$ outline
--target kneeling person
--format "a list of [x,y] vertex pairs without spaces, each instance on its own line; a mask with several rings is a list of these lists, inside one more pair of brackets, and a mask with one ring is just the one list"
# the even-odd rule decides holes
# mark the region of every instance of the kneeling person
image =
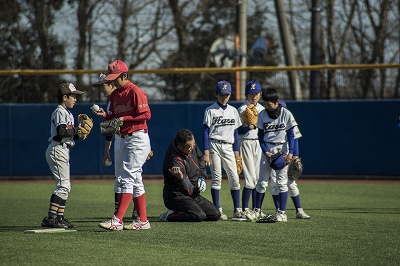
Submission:
[[160,216],[160,221],[177,222],[200,222],[204,220],[213,221],[217,221],[220,217],[220,210],[211,202],[199,194],[205,190],[204,179],[207,177],[205,168],[205,164],[202,152],[197,146],[192,132],[186,129],[182,129],[177,134],[175,138],[170,145],[167,151],[164,159],[163,168],[164,183],[163,194],[164,204],[169,210]]

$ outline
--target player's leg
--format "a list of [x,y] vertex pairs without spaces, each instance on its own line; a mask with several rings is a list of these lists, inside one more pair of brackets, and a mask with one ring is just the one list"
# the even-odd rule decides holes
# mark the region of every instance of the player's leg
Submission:
[[277,212],[277,221],[282,222],[280,221],[285,222],[287,221],[286,208],[288,197],[288,188],[287,184],[288,180],[287,175],[287,171],[288,167],[287,166],[282,169],[276,171],[276,181],[279,193],[278,198],[279,204],[279,208]]
[[276,175],[276,171],[272,170],[271,172],[270,183],[270,190],[275,207],[276,211],[276,212],[280,209],[279,196],[279,190],[277,184]]
[[230,190],[233,203],[233,216],[232,220],[238,221],[242,221],[247,219],[241,209],[240,204],[240,188],[239,177],[237,173],[236,161],[235,156],[232,145],[223,144],[222,147],[223,148],[222,155],[222,165],[227,175],[230,186]]
[[301,204],[299,192],[296,181],[291,179],[288,179],[288,183],[289,193],[293,202],[294,206],[296,210],[296,218],[301,219],[308,219],[311,217],[310,216],[306,214],[301,206]]
[[114,188],[115,208],[114,215],[116,214],[118,207],[120,199],[121,189],[118,185],[121,177],[122,167],[122,151],[120,143],[121,143],[121,138],[119,135],[115,135],[114,138],[114,175],[115,173]]
[[268,186],[268,181],[271,174],[271,168],[267,162],[265,156],[263,155],[261,159],[259,171],[259,178],[256,187],[256,201],[254,211],[258,213],[261,213],[261,209],[262,205],[265,195],[266,189]]
[[65,146],[61,145],[56,142],[52,142],[49,146],[46,151],[46,160],[53,175],[56,181],[56,187],[51,196],[50,201],[48,212],[47,216],[42,220],[42,226],[46,227],[61,228],[72,228],[77,227],[64,219],[64,212],[66,203],[71,187],[70,179],[69,156],[69,149]]
[[227,220],[227,216],[223,213],[222,208],[220,205],[220,194],[222,178],[222,174],[221,155],[220,151],[221,149],[221,144],[214,142],[210,142],[210,158],[211,164],[210,166],[211,180],[212,178],[210,188],[212,200],[214,205],[220,210],[221,214],[221,219],[223,220]]
[[[245,180],[242,192],[242,210],[246,216],[249,220],[253,220],[256,218],[253,211],[249,207],[250,196],[255,195],[255,188],[257,180],[258,174],[259,165],[255,166],[255,161],[257,156],[255,149],[255,144],[259,146],[258,141],[252,140],[241,140],[240,145],[240,153],[242,157],[242,163],[244,180]],[[254,197],[252,202],[254,203],[255,197]]]
[[[133,223],[124,227],[124,229],[132,229],[136,230],[145,229],[150,229],[150,223],[148,222],[146,210],[146,197],[145,188],[143,183],[142,168],[151,149],[150,144],[150,140],[148,134],[142,131],[137,131],[125,141],[126,148],[123,157],[124,166],[122,176],[123,178],[125,174],[128,174],[127,179],[127,188],[122,188],[121,193],[125,191],[133,194],[133,200],[140,220],[139,222],[133,221]],[[127,166],[126,161],[131,164]]]

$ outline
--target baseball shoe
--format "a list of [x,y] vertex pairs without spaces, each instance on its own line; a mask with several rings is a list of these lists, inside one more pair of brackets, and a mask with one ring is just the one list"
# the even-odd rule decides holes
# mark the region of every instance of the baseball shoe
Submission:
[[223,213],[221,206],[219,209],[221,215],[220,220],[228,220],[228,219],[227,215]]
[[254,208],[253,212],[256,218],[257,219],[258,219],[262,218],[266,216],[261,210],[262,209]]
[[139,221],[139,222],[134,221],[130,224],[126,225],[123,226],[123,229],[128,230],[141,230],[150,229],[151,227],[149,221],[143,222]]
[[114,217],[110,220],[102,222],[98,225],[102,228],[115,231],[119,231],[123,230],[123,222],[120,222],[120,219],[116,218],[118,217],[112,216]]
[[162,222],[168,222],[168,221],[167,217],[171,214],[175,212],[172,210],[168,210],[168,211],[164,213],[159,216],[159,221]]
[[57,218],[59,223],[67,226],[67,228],[74,228],[78,227],[76,225],[69,222],[70,221],[62,217],[61,218]]
[[299,219],[309,219],[310,217],[310,216],[306,214],[302,208],[299,208],[296,214],[296,218]]
[[255,222],[260,223],[273,223],[277,222],[277,217],[273,216],[275,215],[269,214],[264,215],[262,218],[260,218]]
[[276,214],[276,218],[277,222],[287,222],[287,214],[286,216],[285,212],[281,211],[278,211]]
[[63,224],[61,224],[57,218],[48,218],[46,215],[42,221],[41,225],[42,227],[53,228],[62,228],[67,229],[68,227],[67,225]]
[[255,212],[249,209],[247,207],[244,212],[242,213],[246,216],[247,220],[251,221],[255,221],[259,218],[257,218],[255,213],[253,213]]
[[247,219],[244,213],[239,207],[233,214],[232,221],[246,221]]

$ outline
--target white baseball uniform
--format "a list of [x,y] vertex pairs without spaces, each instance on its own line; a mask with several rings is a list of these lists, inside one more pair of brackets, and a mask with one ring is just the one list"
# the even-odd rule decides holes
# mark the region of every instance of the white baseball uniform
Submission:
[[66,128],[69,129],[74,128],[74,118],[71,112],[60,105],[58,105],[51,115],[51,123],[50,138],[48,139],[49,143],[48,147],[46,151],[46,160],[54,177],[56,181],[56,188],[52,194],[59,196],[62,200],[67,200],[69,193],[71,189],[70,174],[70,162],[69,164],[70,156],[69,149],[75,145],[74,136],[66,137],[57,141],[53,139],[58,136],[57,131],[57,127],[61,125],[66,125]]
[[[286,131],[293,127],[297,126],[295,119],[291,112],[285,108],[282,108],[279,117],[275,119],[270,118],[266,110],[259,113],[257,127],[264,131],[264,142],[268,151],[274,154],[281,152],[288,155],[289,149]],[[265,193],[266,188],[268,185],[268,181],[271,175],[271,172],[276,171],[276,182],[279,193],[288,191],[287,180],[288,182],[287,171],[287,166],[280,170],[274,170],[270,167],[265,155],[263,155],[261,160],[260,169],[260,174],[256,189],[260,193]]]
[[[242,158],[243,175],[245,179],[244,186],[249,189],[255,189],[259,176],[260,163],[262,156],[262,151],[258,139],[258,131],[256,127],[254,130],[250,130],[244,134],[239,134],[239,147]],[[245,111],[250,102],[247,100],[237,109],[240,115]],[[264,110],[264,106],[256,102],[255,106],[259,113]],[[243,126],[250,126],[245,123],[243,123]]]
[[231,190],[240,190],[239,177],[237,173],[236,162],[233,149],[234,137],[234,130],[241,126],[241,121],[237,109],[228,104],[225,110],[220,107],[216,102],[210,106],[206,108],[203,123],[209,127],[209,135],[210,159],[211,163],[210,167],[212,179],[211,188],[217,190],[221,190],[222,172],[222,166],[226,173],[230,184]]

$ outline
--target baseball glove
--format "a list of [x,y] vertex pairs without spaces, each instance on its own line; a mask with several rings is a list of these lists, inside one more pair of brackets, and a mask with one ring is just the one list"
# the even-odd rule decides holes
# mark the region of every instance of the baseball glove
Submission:
[[301,158],[296,158],[291,161],[288,167],[288,178],[292,179],[293,180],[297,180],[301,175],[303,171],[303,165],[301,161]]
[[153,151],[150,151],[146,159],[146,160],[150,160],[150,159],[153,155]]
[[123,123],[124,122],[117,118],[113,118],[113,119],[101,122],[100,125],[100,134],[104,136],[111,136],[115,134],[119,133],[119,129],[120,127]]
[[89,134],[90,133],[93,126],[93,122],[91,118],[90,118],[85,114],[79,114],[78,117],[78,123],[80,124],[81,128],[78,129],[78,134],[79,138],[84,139],[86,139]]
[[242,171],[242,156],[241,158],[240,156],[236,158],[236,162],[237,172],[238,176]]
[[260,223],[274,223],[278,220],[277,219],[274,215],[270,214],[267,214],[263,217],[260,218],[255,222]]
[[258,120],[258,111],[254,105],[253,104],[249,104],[241,115],[241,118],[243,122],[250,126],[251,125],[256,125]]

